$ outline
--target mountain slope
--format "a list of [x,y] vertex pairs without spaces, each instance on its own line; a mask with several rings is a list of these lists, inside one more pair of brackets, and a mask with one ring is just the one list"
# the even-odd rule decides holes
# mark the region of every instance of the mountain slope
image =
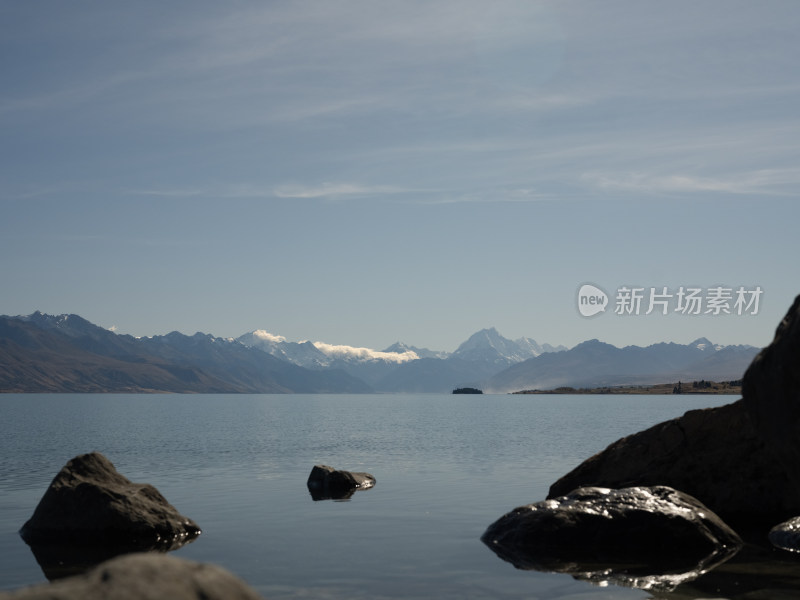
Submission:
[[490,392],[506,392],[527,389],[550,389],[561,386],[590,387],[700,380],[738,380],[759,349],[749,346],[719,346],[702,337],[686,345],[662,343],[646,347],[630,346],[619,348],[593,339],[565,351],[545,352],[553,346],[540,345],[528,337],[509,341],[492,328],[476,332],[451,354],[422,351],[397,343],[384,351],[322,343],[292,342],[263,331],[256,331],[233,340],[200,333],[189,336],[177,332],[145,338],[114,334],[76,315],[50,316],[38,312],[22,317],[0,317],[0,392],[141,392],[270,393],[448,392],[457,387],[478,387]]
[[234,387],[199,370],[158,361],[148,361],[139,356],[119,357],[107,356],[83,349],[67,335],[56,330],[42,330],[33,323],[0,317],[0,391],[7,392],[198,392],[202,391],[221,392],[239,391]]
[[552,389],[559,386],[586,387],[660,383],[679,380],[704,379],[730,380],[741,378],[747,366],[759,350],[751,346],[732,346],[719,349],[703,338],[688,345],[669,343],[655,344],[647,347],[631,346],[620,348],[595,340],[586,341],[565,352],[543,354],[512,366],[490,378],[486,385],[488,390],[498,392],[517,391],[527,389]]
[[115,334],[74,315],[49,316],[38,313],[25,317],[0,317],[0,392],[193,392],[216,393],[359,392],[370,391],[366,384],[338,370],[314,371],[283,361],[256,349],[248,348],[233,341],[202,334],[188,336],[178,333],[139,339]]
[[382,352],[404,354],[402,353],[412,352],[420,358],[447,358],[449,354],[443,351],[435,351],[424,348],[419,348],[414,346],[410,346],[402,342],[396,342],[384,350]]

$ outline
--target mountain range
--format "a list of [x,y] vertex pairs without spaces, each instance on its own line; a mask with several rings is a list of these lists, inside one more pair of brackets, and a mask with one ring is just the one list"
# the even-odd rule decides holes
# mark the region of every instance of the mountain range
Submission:
[[451,353],[415,347],[398,342],[383,350],[306,341],[294,342],[263,330],[255,330],[234,339],[199,333],[189,336],[175,331],[166,335],[139,338],[111,332],[76,315],[49,315],[38,312],[25,316],[0,316],[0,392],[162,392],[185,393],[299,393],[448,392],[457,387],[479,387],[489,392],[501,393],[529,389],[550,389],[560,386],[586,387],[707,379],[738,379],[759,349],[749,346],[719,346],[702,337],[687,345],[668,343],[620,348],[593,339],[571,348],[541,344],[530,338],[507,339],[492,327],[476,332]]
[[536,389],[545,390],[563,386],[579,388],[608,386],[637,385],[706,379],[720,381],[741,379],[747,367],[758,352],[758,348],[744,345],[720,346],[711,343],[704,337],[689,344],[661,343],[645,347],[631,346],[620,348],[594,339],[584,342],[565,352],[543,355],[514,365],[490,378],[484,386],[487,391],[502,392]]

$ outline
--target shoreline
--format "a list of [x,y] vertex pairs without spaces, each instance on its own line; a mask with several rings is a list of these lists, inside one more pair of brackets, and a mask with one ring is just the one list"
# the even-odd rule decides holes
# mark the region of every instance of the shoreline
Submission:
[[679,381],[675,382],[645,385],[602,386],[589,388],[576,388],[568,386],[564,386],[548,390],[541,390],[537,389],[512,392],[512,394],[569,394],[573,395],[582,394],[604,394],[657,395],[741,395],[742,391],[741,380],[718,382],[701,380],[702,381],[685,382]]

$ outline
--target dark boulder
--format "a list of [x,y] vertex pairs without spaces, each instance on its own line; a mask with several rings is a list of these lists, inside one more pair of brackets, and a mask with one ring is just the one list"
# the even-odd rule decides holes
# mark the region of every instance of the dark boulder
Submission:
[[95,452],[75,457],[66,464],[56,476],[43,496],[30,519],[23,525],[20,534],[29,545],[117,545],[127,548],[155,548],[167,550],[180,546],[200,534],[200,529],[192,520],[180,514],[152,485],[133,483],[116,471],[112,463],[100,453]]
[[[744,401],[756,430],[786,471],[793,484],[791,492],[795,494],[800,487],[800,296],[798,296],[777,328],[773,341],[755,357],[744,376],[742,389]],[[795,513],[800,515],[800,506]]]
[[775,459],[755,429],[743,402],[739,401],[721,407],[689,411],[678,418],[658,424],[646,430],[620,439],[601,452],[591,457],[554,483],[549,490],[548,498],[558,497],[582,486],[617,487],[665,485],[682,491],[698,499],[744,535],[753,527],[761,538],[772,525],[800,513],[800,496],[790,484],[783,466]]
[[669,589],[700,574],[731,557],[742,545],[740,537],[717,516],[695,498],[666,486],[613,489],[603,488],[582,488],[560,497],[516,508],[491,525],[480,539],[500,557],[520,569],[565,572],[596,582],[606,581],[639,587]]
[[775,546],[784,550],[795,552],[800,552],[800,517],[795,517],[773,527],[768,534],[769,541]]
[[374,486],[376,482],[375,478],[369,473],[338,470],[326,465],[315,465],[312,470],[307,481],[308,490],[314,500],[345,500],[350,498],[356,491],[368,489]]
[[88,573],[60,580],[54,583],[35,586],[5,593],[0,592],[0,600],[160,600],[168,598],[172,600],[260,600],[260,595],[229,572],[217,566],[192,562],[161,554],[140,554],[119,557],[99,565]]

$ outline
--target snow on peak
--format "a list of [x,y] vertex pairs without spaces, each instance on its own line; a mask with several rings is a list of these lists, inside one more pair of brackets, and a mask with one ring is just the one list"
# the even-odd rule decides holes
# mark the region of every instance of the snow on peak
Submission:
[[702,337],[693,341],[690,345],[697,348],[702,351],[711,350],[719,350],[721,346],[714,345],[711,341],[704,337]]
[[402,363],[419,359],[419,357],[414,351],[408,351],[400,353],[394,352],[384,352],[378,351],[368,348],[343,345],[334,345],[317,341],[312,344],[319,350],[330,357],[339,359],[364,361],[379,360],[390,362]]

